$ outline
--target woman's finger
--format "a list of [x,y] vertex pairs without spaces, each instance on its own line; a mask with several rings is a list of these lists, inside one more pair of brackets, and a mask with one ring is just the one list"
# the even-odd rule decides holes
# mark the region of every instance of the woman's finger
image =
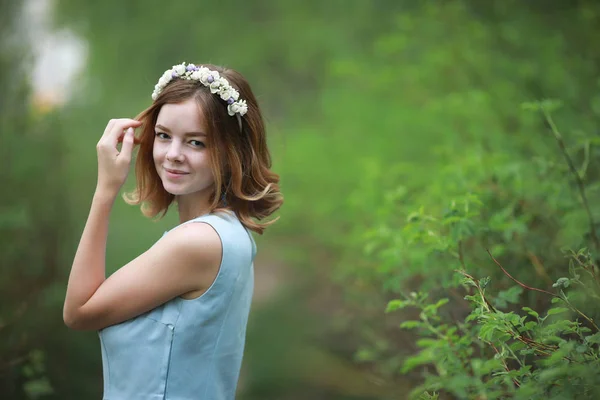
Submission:
[[135,128],[139,127],[143,122],[132,119],[117,119],[110,130],[104,139],[112,146],[116,147],[118,142],[123,139],[124,133],[125,130],[130,127]]
[[[141,139],[139,138],[134,135],[134,145],[139,145],[141,143]],[[123,140],[124,136],[122,137],[120,137],[118,141],[120,144]]]
[[104,137],[108,135],[108,131],[109,133],[117,120],[115,119],[110,119],[106,127],[104,132],[103,133],[102,137]]
[[127,130],[123,138],[123,144],[120,152],[118,158],[126,160],[128,163],[131,159],[134,142],[134,129],[131,127],[127,129]]

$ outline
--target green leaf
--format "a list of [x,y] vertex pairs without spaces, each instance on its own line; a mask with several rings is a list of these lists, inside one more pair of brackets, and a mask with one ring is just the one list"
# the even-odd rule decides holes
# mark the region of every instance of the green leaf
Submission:
[[561,100],[555,99],[544,99],[539,103],[540,107],[547,111],[548,112],[553,112],[561,108],[563,104]]
[[485,277],[481,279],[480,279],[479,283],[480,283],[481,288],[484,289],[488,286],[491,280],[491,278],[489,277]]
[[525,102],[521,103],[521,109],[527,111],[538,111],[540,110],[540,106],[538,102]]
[[420,347],[436,347],[440,344],[440,340],[436,339],[428,338],[421,338],[416,341],[416,345]]
[[403,300],[399,300],[397,299],[395,300],[391,300],[388,304],[385,312],[387,313],[390,312],[395,311],[399,309],[405,308],[410,303],[408,302]]
[[442,298],[436,303],[434,307],[437,308],[438,308],[448,303],[449,301],[449,299],[447,298]]
[[400,324],[400,328],[405,329],[411,329],[419,327],[423,324],[422,322],[413,320],[408,320],[410,321],[405,321]]
[[497,296],[497,298],[501,299],[508,303],[514,304],[518,303],[520,295],[522,294],[523,290],[523,288],[519,286],[513,286],[508,289],[503,291],[500,291]]
[[581,345],[577,345],[575,349],[576,352],[582,354],[586,353],[589,349],[589,347],[583,344],[579,344]]
[[361,362],[370,362],[376,360],[376,356],[375,352],[370,349],[362,348],[357,351],[354,357],[356,361]]
[[548,316],[561,313],[564,312],[569,311],[569,309],[564,307],[555,307],[557,308],[552,308],[547,311],[547,314]]
[[600,344],[600,333],[596,333],[596,334],[585,337],[585,341],[588,343],[593,344]]
[[535,317],[535,318],[539,318],[539,314],[535,311],[529,307],[522,307],[522,310],[529,312],[527,313],[529,314]]
[[435,360],[435,356],[434,352],[430,349],[426,349],[414,356],[407,358],[402,366],[401,371],[403,373],[409,372],[417,366],[427,364]]
[[534,321],[530,321],[524,324],[524,326],[525,330],[529,331],[533,330],[537,325],[538,327],[538,323]]
[[568,288],[570,285],[571,281],[570,279],[565,277],[562,277],[558,279],[552,286],[558,288]]
[[53,393],[54,391],[48,379],[44,377],[39,379],[31,380],[24,384],[24,389],[27,394],[28,398],[33,399],[37,399]]
[[439,394],[435,392],[431,393],[431,394],[428,392],[423,392],[418,398],[418,400],[435,400],[439,399]]

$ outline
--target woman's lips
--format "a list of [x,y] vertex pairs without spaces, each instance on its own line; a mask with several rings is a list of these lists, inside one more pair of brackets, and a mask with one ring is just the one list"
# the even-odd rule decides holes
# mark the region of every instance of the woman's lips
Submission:
[[189,173],[181,171],[175,170],[164,168],[168,178],[175,179],[180,178],[188,174]]

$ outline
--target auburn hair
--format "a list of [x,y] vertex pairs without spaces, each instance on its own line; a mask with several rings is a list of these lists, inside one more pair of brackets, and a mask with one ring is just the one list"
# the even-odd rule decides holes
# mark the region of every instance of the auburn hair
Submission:
[[153,157],[154,131],[159,112],[164,104],[177,104],[194,97],[203,113],[206,121],[208,150],[215,183],[211,199],[210,212],[232,210],[245,227],[260,234],[280,217],[266,221],[262,221],[280,208],[284,199],[279,188],[279,176],[271,171],[271,158],[267,145],[265,125],[258,103],[246,79],[237,71],[219,66],[207,64],[198,64],[219,72],[240,93],[240,98],[247,101],[248,111],[241,119],[241,129],[236,116],[230,116],[227,111],[227,103],[198,81],[175,79],[166,86],[150,106],[135,117],[143,123],[138,130],[139,148],[135,167],[136,187],[133,191],[125,194],[124,199],[130,205],[141,205],[142,213],[149,217],[164,216],[175,199],[174,195],[165,191],[156,169]]

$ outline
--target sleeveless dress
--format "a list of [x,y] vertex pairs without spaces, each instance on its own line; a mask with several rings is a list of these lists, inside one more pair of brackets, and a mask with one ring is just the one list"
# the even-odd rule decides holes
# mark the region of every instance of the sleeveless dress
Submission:
[[222,245],[222,259],[219,271],[212,285],[200,297],[189,300],[177,297],[146,313],[118,324],[107,327],[99,331],[101,345],[104,383],[104,400],[230,400],[234,399],[241,366],[246,330],[253,290],[254,277],[253,262],[256,252],[256,245],[251,235],[232,212],[205,215],[183,223],[200,222],[210,224],[220,237]]

